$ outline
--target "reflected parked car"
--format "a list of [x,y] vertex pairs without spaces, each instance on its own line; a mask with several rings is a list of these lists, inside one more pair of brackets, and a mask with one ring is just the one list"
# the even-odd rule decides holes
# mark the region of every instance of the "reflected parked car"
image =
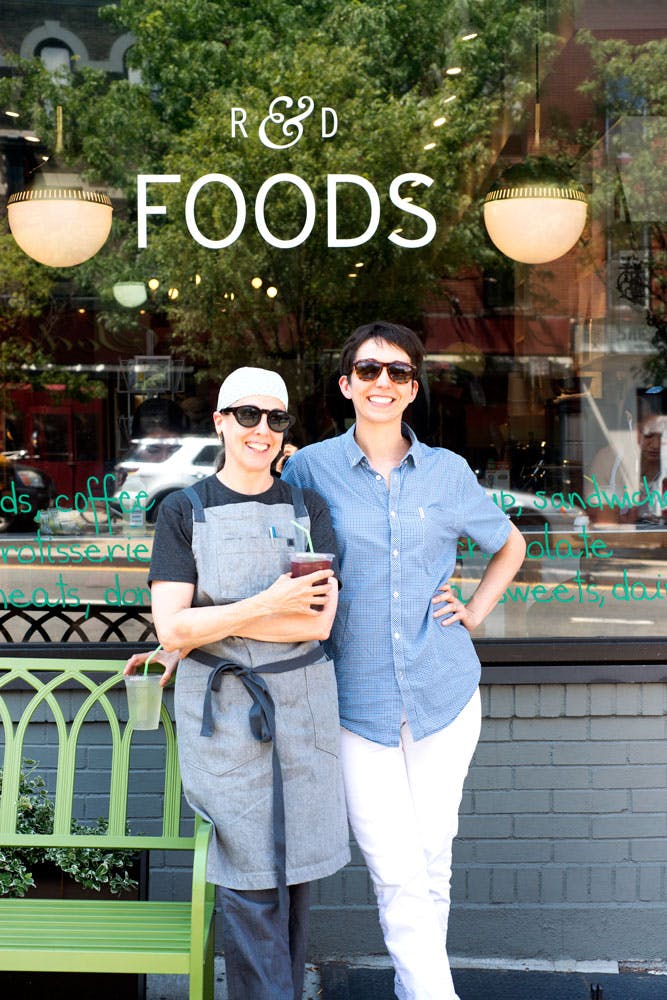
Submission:
[[147,510],[147,520],[150,524],[155,521],[160,504],[165,497],[174,491],[186,487],[211,474],[215,471],[221,445],[216,436],[185,436],[160,438],[153,437],[136,440],[129,454],[115,467],[116,485],[114,496],[118,498],[124,491],[128,498],[124,505],[127,510],[129,502],[142,491],[146,496],[141,505]]
[[37,511],[46,509],[55,495],[55,486],[50,477],[20,460],[23,453],[19,452],[0,453],[0,533],[12,530],[31,530],[35,528],[34,517]]
[[[171,492],[189,485],[215,472],[221,447],[218,439],[212,436],[158,437],[137,440],[129,454],[116,467],[116,497],[124,490],[130,499],[143,490],[147,497],[142,506],[148,507],[147,520],[154,523],[160,502]],[[486,486],[488,496],[495,496],[497,502],[522,532],[543,532],[546,524],[550,532],[563,531],[576,531],[589,523],[588,515],[580,508],[566,509],[552,505],[544,495],[513,489],[502,490]]]
[[[187,486],[215,472],[221,447],[218,439],[212,436],[184,436],[186,437],[145,438],[137,440],[129,454],[116,467],[116,498],[125,490],[131,500],[142,490],[147,494],[143,507],[148,507],[147,520],[154,523],[161,502],[169,493]],[[590,522],[588,516],[581,508],[566,509],[555,506],[546,500],[544,494],[536,494],[514,489],[502,490],[486,486],[488,496],[495,496],[497,502],[522,532],[542,532],[547,525],[550,532],[563,531],[576,531]]]

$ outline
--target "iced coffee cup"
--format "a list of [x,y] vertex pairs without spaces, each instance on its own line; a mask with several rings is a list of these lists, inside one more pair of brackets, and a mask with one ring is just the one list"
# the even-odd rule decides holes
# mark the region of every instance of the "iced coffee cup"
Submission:
[[153,730],[158,728],[162,698],[162,689],[160,685],[161,673],[147,674],[132,674],[124,677],[126,687],[129,713],[129,720],[135,730]]
[[[290,568],[292,577],[299,577],[307,575],[319,570],[327,570],[331,568],[334,556],[330,553],[302,552],[298,553],[292,553],[290,557]],[[314,585],[326,583],[328,578],[325,577],[320,580],[315,581]],[[311,605],[311,609],[321,611],[322,605]]]

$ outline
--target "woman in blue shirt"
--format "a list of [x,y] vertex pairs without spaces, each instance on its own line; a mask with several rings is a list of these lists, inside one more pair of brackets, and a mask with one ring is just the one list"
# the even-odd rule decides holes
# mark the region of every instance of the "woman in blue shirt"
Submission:
[[[336,666],[341,722],[341,748],[348,818],[373,880],[385,942],[395,968],[395,991],[400,1000],[457,1000],[446,951],[452,851],[464,781],[480,733],[479,662],[469,635],[495,606],[524,559],[525,545],[519,532],[486,493],[465,461],[449,450],[422,445],[401,418],[416,396],[423,349],[415,333],[403,327],[379,321],[357,329],[342,347],[340,390],[354,405],[356,423],[346,434],[302,449],[289,459],[282,474],[285,482],[316,489],[328,502],[337,539],[342,586],[336,618],[329,642]],[[464,605],[450,585],[460,536],[468,536],[491,557],[474,595]]]

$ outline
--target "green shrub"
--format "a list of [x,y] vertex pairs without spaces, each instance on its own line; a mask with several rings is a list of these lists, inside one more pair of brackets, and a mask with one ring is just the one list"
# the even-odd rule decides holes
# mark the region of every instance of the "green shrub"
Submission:
[[[127,873],[136,857],[136,852],[101,848],[50,847],[46,848],[0,847],[0,896],[24,896],[29,889],[35,887],[32,870],[39,863],[50,863],[87,889],[98,891],[104,887],[116,894],[134,889],[138,883]],[[48,795],[44,779],[36,772],[37,762],[25,758],[20,778],[17,823],[17,833],[51,833],[53,828],[54,805]],[[100,817],[93,826],[84,825],[73,819],[71,833],[93,835],[105,833],[108,827],[106,819]],[[0,768],[0,793],[2,789],[3,772]]]

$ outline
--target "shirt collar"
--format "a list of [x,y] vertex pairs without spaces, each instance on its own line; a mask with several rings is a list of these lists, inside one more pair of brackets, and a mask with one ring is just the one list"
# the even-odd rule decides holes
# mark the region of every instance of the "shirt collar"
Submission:
[[[365,459],[367,462],[367,457],[354,438],[355,423],[350,428],[343,436],[343,444],[345,452],[351,467],[358,465]],[[409,439],[410,446],[403,460],[411,459],[416,468],[421,461],[423,445],[419,441],[411,427],[404,422],[401,425],[403,436]]]

